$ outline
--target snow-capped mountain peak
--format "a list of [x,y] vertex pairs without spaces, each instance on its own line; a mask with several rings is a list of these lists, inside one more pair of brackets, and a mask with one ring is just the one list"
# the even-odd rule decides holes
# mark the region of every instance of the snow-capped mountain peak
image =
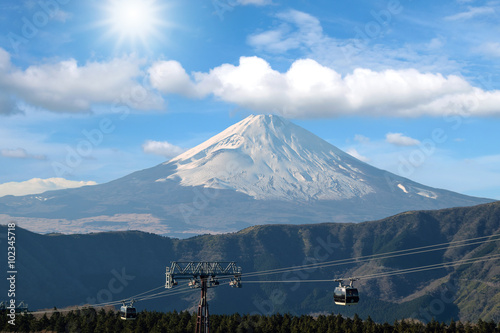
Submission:
[[368,166],[304,129],[278,116],[272,115],[251,115],[201,144],[166,163],[176,165],[176,171],[165,179],[179,180],[183,186],[202,186],[221,189],[232,189],[250,195],[256,199],[301,200],[322,199],[339,200],[365,195],[375,190],[365,182],[363,169]]
[[30,230],[43,233],[52,232],[74,233],[128,229],[141,230],[178,237],[211,232],[229,232],[258,224],[281,223],[357,222],[378,219],[409,210],[433,209],[472,205],[493,201],[489,199],[471,197],[427,186],[376,168],[358,160],[302,128],[278,116],[250,116],[203,143],[168,162],[130,174],[107,183],[79,188],[53,191],[34,196],[0,198],[0,222],[17,221]]

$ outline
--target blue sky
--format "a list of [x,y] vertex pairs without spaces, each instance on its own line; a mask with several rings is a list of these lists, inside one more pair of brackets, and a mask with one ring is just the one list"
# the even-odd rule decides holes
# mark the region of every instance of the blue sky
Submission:
[[200,143],[250,114],[279,114],[366,162],[427,185],[472,195],[500,199],[500,24],[500,1],[459,0],[453,1],[390,0],[386,1],[220,0],[121,0],[95,1],[57,0],[23,1],[15,0],[0,3],[0,195],[31,193],[43,190],[106,182],[138,170],[154,166]]

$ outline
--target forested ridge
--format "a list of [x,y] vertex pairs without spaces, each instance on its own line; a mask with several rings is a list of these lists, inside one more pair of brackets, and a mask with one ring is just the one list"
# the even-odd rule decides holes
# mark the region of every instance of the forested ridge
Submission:
[[[479,320],[475,323],[451,321],[447,324],[433,320],[426,324],[416,321],[402,320],[391,323],[376,323],[369,316],[365,321],[355,314],[353,318],[333,314],[313,316],[309,315],[294,316],[287,314],[275,314],[267,316],[259,315],[242,315],[238,314],[210,316],[211,332],[216,333],[248,332],[255,333],[381,333],[403,332],[490,333],[500,332],[500,323]],[[7,322],[7,316],[2,316],[0,324],[4,332],[69,332],[84,333],[89,332],[113,333],[117,332],[132,333],[193,333],[196,325],[196,314],[185,311],[164,313],[154,311],[142,311],[134,322],[121,320],[118,312],[101,310],[90,308],[67,312],[57,310],[44,315],[22,314],[17,314],[15,327]]]
[[[371,318],[380,323],[411,318],[427,323],[434,317],[437,321],[450,323],[451,319],[463,321],[500,321],[500,267],[497,260],[477,261],[486,256],[495,257],[500,255],[500,202],[490,204],[434,211],[408,212],[381,220],[356,224],[346,223],[328,223],[312,225],[278,225],[256,226],[231,234],[197,236],[189,239],[174,239],[136,231],[73,235],[39,235],[16,227],[16,265],[19,271],[16,281],[16,299],[25,301],[32,310],[115,303],[138,294],[149,296],[145,291],[166,292],[157,298],[139,299],[135,305],[138,310],[155,310],[164,313],[187,310],[194,311],[199,301],[198,290],[187,290],[187,281],[181,282],[172,291],[183,291],[182,295],[165,291],[165,267],[169,267],[172,261],[234,261],[243,269],[242,288],[232,288],[222,285],[209,291],[210,314],[251,313],[266,315],[289,313],[297,316],[318,313],[338,313],[352,318],[356,312],[363,319]],[[360,304],[356,307],[340,307],[333,303],[334,278],[366,276],[372,274],[403,271],[420,267],[456,262],[458,260],[471,260],[467,264],[451,265],[437,269],[359,280],[354,283],[360,294]],[[354,259],[375,254],[399,253],[404,250],[437,245],[445,244],[440,251],[424,252],[412,255],[365,261]],[[0,278],[0,290],[9,290],[8,281]],[[347,260],[350,264],[335,266],[322,264]],[[319,263],[321,267],[295,268],[309,263]],[[7,267],[7,256],[0,256],[0,266]],[[261,275],[262,271],[277,270],[278,274]],[[463,240],[476,240],[465,246],[459,246]],[[282,268],[295,269],[281,274]],[[0,225],[0,233],[7,231]]]

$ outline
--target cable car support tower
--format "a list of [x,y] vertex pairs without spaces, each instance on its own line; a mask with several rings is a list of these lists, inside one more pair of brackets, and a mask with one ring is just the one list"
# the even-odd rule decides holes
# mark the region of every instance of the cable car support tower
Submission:
[[236,266],[236,262],[213,262],[202,261],[198,262],[171,262],[171,266],[166,268],[166,281],[165,288],[171,289],[178,284],[177,280],[189,280],[188,285],[192,288],[201,288],[201,294],[197,316],[196,333],[210,333],[209,315],[209,311],[207,299],[207,289],[218,286],[219,284],[219,279],[226,278],[230,279],[229,286],[237,288],[241,288],[241,268]]

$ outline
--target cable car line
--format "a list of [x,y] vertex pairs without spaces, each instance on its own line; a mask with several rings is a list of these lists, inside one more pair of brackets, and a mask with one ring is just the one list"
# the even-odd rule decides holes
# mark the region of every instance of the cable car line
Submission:
[[472,264],[479,262],[491,260],[496,260],[500,259],[500,253],[495,255],[489,255],[481,257],[466,259],[457,260],[457,261],[443,263],[424,266],[419,266],[421,267],[403,269],[395,271],[385,272],[366,275],[357,277],[359,279],[368,279],[377,278],[395,275],[410,273],[425,271],[435,269],[444,268],[461,265]]
[[[320,268],[355,263],[392,258],[407,255],[411,255],[454,248],[491,242],[500,240],[500,234],[493,234],[495,235],[490,235],[455,241],[400,250],[376,254],[324,262],[281,268],[270,270],[259,271],[247,273],[243,273],[241,277],[253,277],[272,274],[283,273],[305,268]],[[167,291],[158,293],[157,297],[155,293],[154,299],[155,298],[171,295]],[[139,298],[139,300],[148,300],[148,294],[144,297]],[[176,294],[181,291],[178,289],[171,294]],[[161,286],[150,291],[162,288],[164,286]],[[229,278],[231,276],[221,276],[221,279],[225,277]],[[107,304],[103,303],[96,306],[103,305],[109,305]],[[121,302],[112,302],[117,305]],[[137,295],[141,295],[148,292],[145,292]],[[327,282],[318,280],[317,282]],[[451,246],[444,247],[447,245],[453,245]],[[301,280],[303,283],[305,280]],[[331,282],[333,280],[327,280]]]
[[[111,301],[109,302],[98,303],[92,304],[88,304],[80,306],[70,309],[51,309],[46,311],[42,311],[30,312],[32,314],[55,313],[53,312],[68,312],[77,310],[81,310],[91,308],[107,306],[114,306],[122,304],[122,301]],[[170,296],[170,294],[175,294],[179,293],[179,290],[174,291],[168,290],[161,293],[166,293],[162,296]],[[147,300],[149,295],[145,295],[141,297],[135,298],[135,301]],[[154,288],[154,289],[138,294],[139,295],[144,294],[160,288]],[[126,300],[134,298],[135,297],[130,297]],[[164,284],[160,287],[164,288]],[[191,291],[190,289],[186,291]],[[152,294],[155,295],[157,294]]]
[[334,281],[334,279],[321,279],[317,280],[266,280],[244,281],[245,284],[250,283],[299,283],[304,282],[309,283],[328,282],[330,283]]
[[[241,277],[253,277],[290,272],[296,271],[300,269],[312,269],[329,267],[391,258],[424,253],[486,243],[500,241],[500,233],[491,235],[425,246],[376,254],[316,263],[253,272],[241,274]],[[357,277],[357,279],[367,279],[380,278],[395,275],[406,274],[466,264],[471,264],[483,261],[500,259],[500,254],[475,258],[458,260],[452,262],[436,264],[385,272],[376,273]],[[186,290],[168,290],[148,295],[148,293],[166,287],[162,285],[160,286],[127,298],[126,300],[142,301],[186,293],[194,290],[188,286]],[[94,307],[121,305],[123,301],[111,301],[97,304],[86,305],[70,309],[29,312],[32,314],[38,314],[58,312],[66,312]],[[294,280],[276,281],[278,280],[245,281],[245,283],[290,283],[309,282],[313,283],[326,282],[334,282],[333,278],[326,280]],[[221,280],[232,276],[220,276]]]
[[[450,267],[454,266],[470,264],[491,260],[496,260],[500,259],[500,254],[496,254],[494,255],[486,255],[486,256],[460,260],[449,262],[410,268],[372,274],[362,276],[358,276],[354,279],[365,280],[379,278],[395,275],[407,274]],[[245,281],[245,283],[311,283],[334,282],[334,279],[322,279],[320,280],[267,280]],[[43,311],[30,312],[30,314],[40,314],[58,312],[66,312],[85,309],[93,307],[98,307],[106,305],[117,305],[123,302],[120,301],[88,305],[86,305],[81,308]],[[177,290],[174,292],[162,292],[151,295],[147,295],[137,300],[137,301],[141,301],[177,295],[195,291],[195,289],[187,288],[187,290]],[[228,284],[230,282],[224,282],[220,285]],[[155,288],[155,290],[160,288]]]
[[[90,308],[101,307],[105,306],[118,305],[122,304],[122,301],[113,301],[111,302],[105,302],[101,303],[84,305],[69,309],[53,309],[45,311],[40,311],[30,312],[30,314],[39,314],[59,312],[68,312],[78,310],[84,310]],[[190,288],[185,288],[188,290],[181,291],[176,289],[173,293],[170,289],[165,294],[160,296],[163,297],[175,295],[192,291],[194,291]],[[149,298],[145,295],[144,298],[139,298],[135,300],[136,302],[160,297],[158,296]],[[159,288],[154,288],[157,289]]]
[[[248,273],[243,273],[241,277],[252,277],[262,275],[284,273],[306,268],[310,269],[315,268],[331,267],[332,266],[364,262],[374,260],[386,259],[401,256],[418,254],[435,251],[444,250],[466,246],[498,241],[500,238],[483,240],[471,243],[443,247],[446,245],[458,243],[462,243],[482,239],[500,236],[500,234],[493,235],[485,236],[463,240],[420,247],[383,253],[363,256],[345,259],[341,259],[332,261],[309,264],[298,266],[294,266],[269,270],[252,272]],[[408,253],[401,253],[406,252]]]
[[[145,300],[154,299],[163,297],[168,296],[169,296],[186,293],[190,292],[197,291],[196,288],[187,287],[187,290],[179,291],[178,289],[174,292],[169,293],[171,294],[165,295],[160,295],[148,298],[142,299]],[[228,283],[230,282],[223,282],[225,283],[220,283],[220,285],[230,284]]]
[[[186,287],[182,287],[175,290],[176,291],[169,290],[165,292],[161,292],[155,295],[148,296],[144,298],[140,299],[141,301],[146,300],[155,299],[163,297],[176,295],[190,292],[197,291],[196,288]],[[229,284],[229,280],[228,282],[223,282],[218,285],[224,285]],[[186,289],[187,290],[182,290],[182,289]]]
[[[342,259],[333,261],[296,266],[271,270],[259,271],[243,274],[242,277],[251,277],[295,271],[301,268],[318,268],[329,267],[339,265],[385,259],[407,255],[412,255],[434,251],[443,250],[465,246],[481,244],[500,240],[500,238],[497,238],[500,234],[484,236],[474,238],[455,241],[401,250],[389,252],[346,259]],[[390,272],[378,273],[373,277],[380,277],[413,272],[417,272],[417,268],[401,270]],[[162,292],[141,298],[141,300],[145,300],[167,296],[179,293],[189,292],[190,290],[182,292],[178,290],[174,293]],[[312,282],[330,282],[333,280],[317,280]],[[454,262],[438,264],[439,265],[453,265]],[[425,268],[425,270],[440,268],[438,266]],[[462,264],[467,263],[467,261],[461,261],[457,264]],[[301,280],[293,282],[305,282],[308,280]],[[257,283],[253,281],[246,281],[246,283]],[[443,247],[452,244],[457,244],[451,246]],[[283,282],[292,282],[291,280]],[[258,283],[266,283],[262,281]],[[270,283],[275,281],[267,281]]]
[[193,292],[197,291],[189,287],[189,289],[181,291],[176,291],[169,294],[165,294],[152,296],[141,300],[142,301],[143,301],[160,298],[170,296],[192,292]]
[[[489,242],[492,240],[486,240],[488,241],[472,243],[460,245],[451,246],[444,248],[433,249],[414,252],[408,253],[397,254],[389,256],[378,257],[374,258],[369,258],[358,260],[354,261],[356,262],[352,262],[342,263],[345,264],[354,263],[365,262],[373,260],[378,260],[391,258],[403,256],[408,255],[412,255],[424,253],[441,250],[446,250],[458,247],[471,245]],[[329,264],[322,266],[323,267],[327,267],[334,266],[333,264]],[[500,240],[500,239],[498,239],[494,241]]]
[[192,291],[193,289],[188,287],[182,288],[182,287],[175,290],[168,290],[155,294],[149,295],[139,299],[137,299],[141,301],[163,297],[175,295],[181,293]]
[[[312,268],[317,268],[333,266],[337,265],[354,263],[359,262],[384,259],[396,257],[406,255],[410,255],[417,254],[434,251],[443,250],[465,246],[479,244],[494,241],[500,240],[500,238],[498,239],[488,240],[484,241],[452,246],[425,250],[426,251],[414,251],[406,253],[399,253],[401,252],[424,248],[426,247],[419,248],[402,250],[378,254],[357,257],[345,259],[341,259],[329,262],[309,264],[300,266],[294,266],[290,268],[286,268],[278,269],[276,270],[282,270],[293,271],[298,269],[307,267]],[[427,247],[434,247],[442,245],[440,244],[436,245],[426,246]],[[394,254],[392,253],[397,253],[389,256],[385,254]],[[253,275],[252,272],[248,274]],[[274,273],[280,273],[279,271]],[[261,275],[260,273],[257,275]]]
[[125,299],[136,299],[140,296],[159,289],[161,288],[165,288],[164,287],[163,283],[162,285],[156,288],[154,288],[152,289],[138,294],[127,298]]
[[[459,260],[451,262],[429,265],[398,270],[373,274],[362,276],[356,276],[355,279],[362,280],[384,277],[393,275],[397,275],[406,274],[430,270],[435,269],[446,268],[452,266],[456,266],[464,264],[472,264],[485,261],[492,260],[496,260],[500,259],[500,253],[495,255],[489,255],[481,257],[466,259]],[[309,282],[313,283],[320,282],[334,282],[334,279],[323,279],[319,280],[265,280],[245,281],[245,283],[296,283]]]

